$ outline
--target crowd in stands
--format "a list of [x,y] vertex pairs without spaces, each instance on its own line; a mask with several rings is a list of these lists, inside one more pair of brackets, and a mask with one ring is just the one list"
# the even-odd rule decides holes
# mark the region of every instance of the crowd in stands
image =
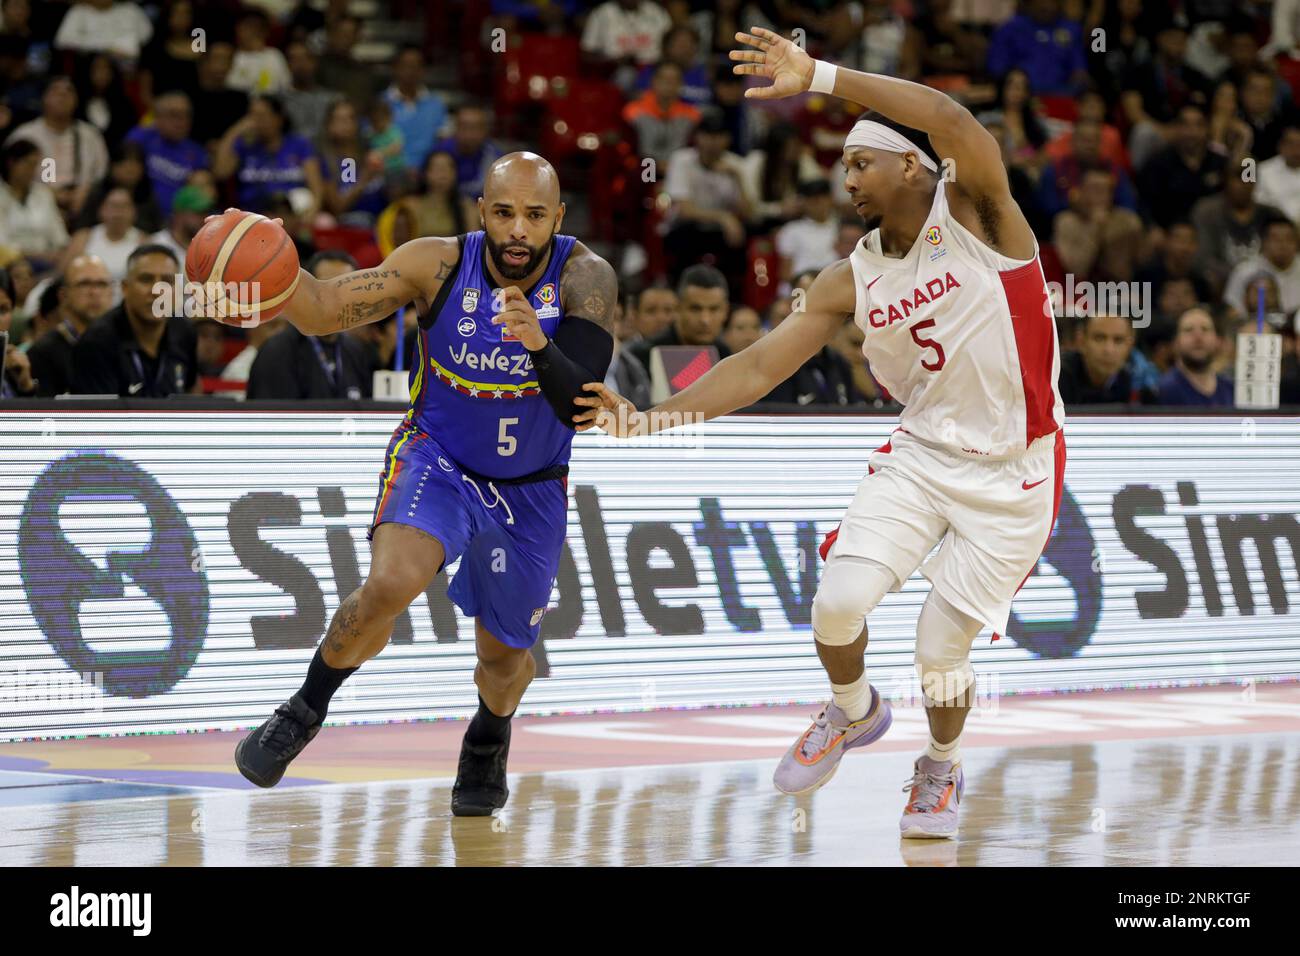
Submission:
[[[650,403],[650,353],[656,345],[713,345],[721,357],[750,346],[796,311],[816,272],[850,253],[865,233],[842,188],[841,146],[860,109],[828,95],[752,101],[726,59],[737,31],[756,25],[798,35],[814,55],[860,69],[926,82],[964,103],[1002,144],[1012,191],[1036,234],[1056,299],[1062,350],[1060,390],[1069,405],[1231,406],[1238,332],[1283,337],[1282,403],[1300,404],[1296,349],[1300,280],[1300,0],[648,0],[480,0],[462,5],[490,68],[485,86],[470,90],[470,55],[441,70],[423,26],[376,63],[357,56],[368,27],[345,0],[172,0],[146,5],[103,0],[0,0],[0,332],[7,335],[0,397],[100,394],[147,397],[222,391],[285,399],[369,397],[374,370],[396,367],[414,354],[414,310],[327,340],[304,337],[281,319],[249,330],[157,312],[151,288],[183,271],[184,251],[206,216],[229,205],[283,219],[306,269],[325,277],[374,262],[407,239],[477,229],[476,202],[489,164],[509,149],[536,148],[558,164],[579,235],[616,265],[622,284],[619,344],[607,381],[642,406]],[[862,333],[851,324],[765,401],[802,406],[891,406],[861,353]],[[1096,306],[1077,317],[1072,294],[1125,284],[1124,309]],[[412,4],[379,2],[391,19],[412,15]],[[521,56],[544,50],[540,67]]]

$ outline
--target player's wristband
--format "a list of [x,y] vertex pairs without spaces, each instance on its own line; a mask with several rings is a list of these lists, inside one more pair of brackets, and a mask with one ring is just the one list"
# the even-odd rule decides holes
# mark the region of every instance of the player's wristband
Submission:
[[823,60],[814,60],[814,70],[809,90],[814,93],[833,94],[837,70],[836,65]]

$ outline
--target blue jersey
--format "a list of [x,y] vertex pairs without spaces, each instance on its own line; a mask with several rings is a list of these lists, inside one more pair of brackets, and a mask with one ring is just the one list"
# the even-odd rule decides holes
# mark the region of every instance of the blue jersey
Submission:
[[[430,436],[463,468],[490,478],[515,478],[568,462],[575,431],[561,422],[541,392],[528,350],[501,326],[492,323],[499,292],[487,271],[485,233],[478,231],[460,237],[460,259],[434,300],[430,315],[421,320],[417,363],[412,366],[409,379],[411,399],[405,422]],[[545,272],[525,294],[536,312],[542,329],[550,337],[564,317],[560,299],[560,275],[576,240],[571,236],[556,235]]]

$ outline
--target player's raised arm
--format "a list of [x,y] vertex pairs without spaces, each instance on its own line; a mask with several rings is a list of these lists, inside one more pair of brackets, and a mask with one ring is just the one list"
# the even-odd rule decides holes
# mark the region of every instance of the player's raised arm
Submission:
[[378,267],[349,273],[323,282],[302,269],[297,289],[283,314],[300,331],[308,335],[323,335],[382,320],[401,307],[417,299],[431,300],[444,279],[450,275],[458,256],[458,247],[456,238],[429,237],[412,240],[395,249]]
[[769,77],[771,85],[746,90],[746,97],[761,99],[780,98],[807,92],[831,94],[869,108],[901,124],[926,132],[938,157],[951,163],[952,184],[971,204],[980,221],[992,225],[984,232],[997,251],[1018,259],[1034,256],[1034,241],[1030,227],[1012,197],[999,143],[968,110],[944,93],[921,84],[882,75],[864,73],[813,59],[797,45],[773,32],[755,26],[750,33],[738,33],[735,38],[753,49],[732,50],[730,56],[735,74]]
[[853,313],[856,295],[850,263],[843,259],[821,272],[806,294],[803,309],[797,309],[772,332],[741,351],[725,359],[685,389],[646,412],[638,412],[631,404],[601,383],[591,382],[584,387],[592,395],[574,400],[587,410],[574,417],[580,431],[596,426],[619,438],[647,434],[682,422],[684,412],[710,419],[753,404],[790,376],[828,342]]

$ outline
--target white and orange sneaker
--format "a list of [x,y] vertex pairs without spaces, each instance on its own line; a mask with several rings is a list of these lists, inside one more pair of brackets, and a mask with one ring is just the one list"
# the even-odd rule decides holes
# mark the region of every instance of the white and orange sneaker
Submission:
[[866,716],[858,721],[850,721],[845,713],[833,702],[827,705],[809,728],[794,744],[778,764],[774,776],[774,784],[779,791],[792,795],[809,793],[826,783],[834,774],[846,750],[868,745],[883,736],[893,720],[889,705],[872,686],[870,707]]
[[936,761],[924,754],[914,763],[914,774],[910,782],[902,789],[911,794],[900,821],[901,838],[939,839],[957,837],[959,808],[964,788],[964,776],[960,763],[955,764],[950,761]]

